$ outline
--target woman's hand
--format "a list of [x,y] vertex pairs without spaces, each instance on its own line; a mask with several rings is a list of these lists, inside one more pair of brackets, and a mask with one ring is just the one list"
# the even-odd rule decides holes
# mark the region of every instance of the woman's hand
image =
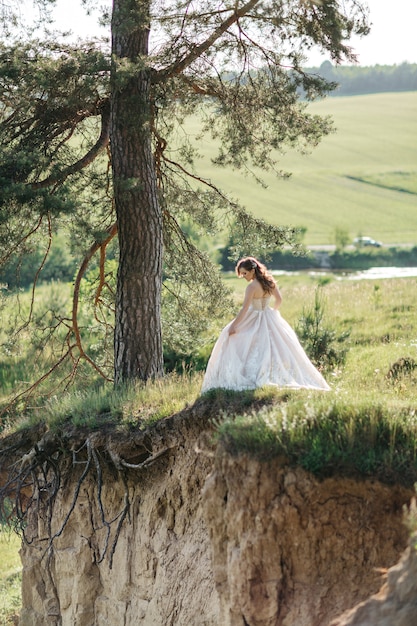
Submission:
[[253,299],[254,293],[255,288],[256,290],[256,284],[253,282],[246,287],[244,301],[241,309],[238,314],[229,328],[229,336],[236,334],[237,330],[236,326],[238,326],[240,322],[248,310],[251,303]]

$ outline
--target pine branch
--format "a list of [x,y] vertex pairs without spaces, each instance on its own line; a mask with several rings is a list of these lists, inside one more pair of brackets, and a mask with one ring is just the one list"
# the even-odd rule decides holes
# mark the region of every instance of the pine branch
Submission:
[[49,176],[45,179],[31,184],[32,189],[36,190],[62,183],[71,175],[80,171],[92,163],[101,151],[106,148],[109,142],[110,122],[110,104],[109,100],[106,100],[101,107],[101,130],[99,138],[93,147],[79,160],[62,171]]
[[180,74],[196,60],[212,47],[212,46],[227,30],[241,18],[245,16],[248,12],[260,2],[260,0],[250,0],[239,9],[235,8],[234,12],[203,42],[199,45],[194,47],[184,58],[176,62],[171,66],[162,71],[157,73],[157,79],[153,82],[160,82],[165,80],[170,77]]

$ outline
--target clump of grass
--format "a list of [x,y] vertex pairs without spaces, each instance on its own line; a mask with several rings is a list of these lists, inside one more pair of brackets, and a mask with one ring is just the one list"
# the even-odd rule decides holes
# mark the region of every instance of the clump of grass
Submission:
[[202,374],[176,374],[172,373],[159,380],[122,385],[116,388],[109,384],[86,390],[72,390],[50,398],[40,407],[35,407],[30,416],[26,413],[19,422],[19,427],[26,427],[41,421],[46,423],[51,430],[57,430],[65,425],[77,428],[87,428],[91,430],[102,428],[106,425],[136,425],[140,423],[149,424],[180,411],[196,400],[200,389],[202,380]]
[[277,457],[283,457],[292,465],[298,465],[318,476],[323,477],[335,474],[373,477],[387,483],[397,482],[411,487],[417,479],[417,413],[413,407],[404,407],[394,416],[384,405],[364,402],[347,404],[335,398],[314,398],[303,392],[285,403],[266,407],[255,413],[225,418],[218,426],[218,438],[230,454],[237,455],[244,453],[249,454],[260,460],[270,460]]
[[146,383],[135,383],[123,403],[123,422],[134,423],[138,420],[144,420],[150,424],[180,411],[193,403],[199,395],[202,382],[202,373],[172,373],[160,379]]

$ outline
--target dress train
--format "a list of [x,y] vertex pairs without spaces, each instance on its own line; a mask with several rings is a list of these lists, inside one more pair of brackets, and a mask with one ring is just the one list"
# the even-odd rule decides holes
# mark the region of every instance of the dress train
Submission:
[[221,388],[237,390],[253,389],[267,385],[281,387],[326,390],[331,389],[326,381],[309,359],[301,345],[295,332],[278,311],[268,307],[270,297],[254,298],[244,318],[240,322],[236,333],[230,336],[228,332],[231,322],[223,329],[214,347],[208,363],[201,391],[203,393],[213,388]]

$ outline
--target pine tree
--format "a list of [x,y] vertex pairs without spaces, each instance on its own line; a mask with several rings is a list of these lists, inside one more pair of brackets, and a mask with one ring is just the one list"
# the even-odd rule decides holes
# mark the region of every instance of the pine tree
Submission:
[[366,15],[356,1],[324,0],[237,0],[233,3],[131,0],[115,0],[107,18],[111,28],[111,47],[98,39],[70,45],[55,35],[38,39],[29,33],[26,40],[5,38],[0,48],[0,238],[3,260],[30,250],[35,239],[49,241],[57,229],[67,228],[74,248],[85,254],[75,284],[71,332],[75,338],[71,343],[87,361],[76,322],[80,281],[93,255],[100,252],[98,295],[105,284],[104,259],[117,232],[118,243],[118,270],[115,303],[114,353],[114,381],[145,380],[163,375],[162,318],[163,279],[172,318],[174,300],[185,316],[195,314],[196,307],[189,306],[194,292],[207,318],[215,314],[225,297],[209,257],[196,247],[183,226],[190,221],[207,236],[224,227],[224,221],[233,224],[233,240],[240,242],[236,253],[264,253],[296,240],[293,229],[268,225],[231,200],[193,169],[197,150],[185,133],[178,133],[188,115],[199,115],[202,132],[216,138],[219,148],[215,161],[219,166],[248,171],[273,169],[283,176],[276,158],[285,146],[314,146],[331,128],[330,120],[311,115],[299,95],[301,89],[309,100],[324,94],[332,86],[319,76],[303,72],[304,53],[315,44],[330,52],[334,62],[355,57],[347,42],[352,34],[367,34]]

